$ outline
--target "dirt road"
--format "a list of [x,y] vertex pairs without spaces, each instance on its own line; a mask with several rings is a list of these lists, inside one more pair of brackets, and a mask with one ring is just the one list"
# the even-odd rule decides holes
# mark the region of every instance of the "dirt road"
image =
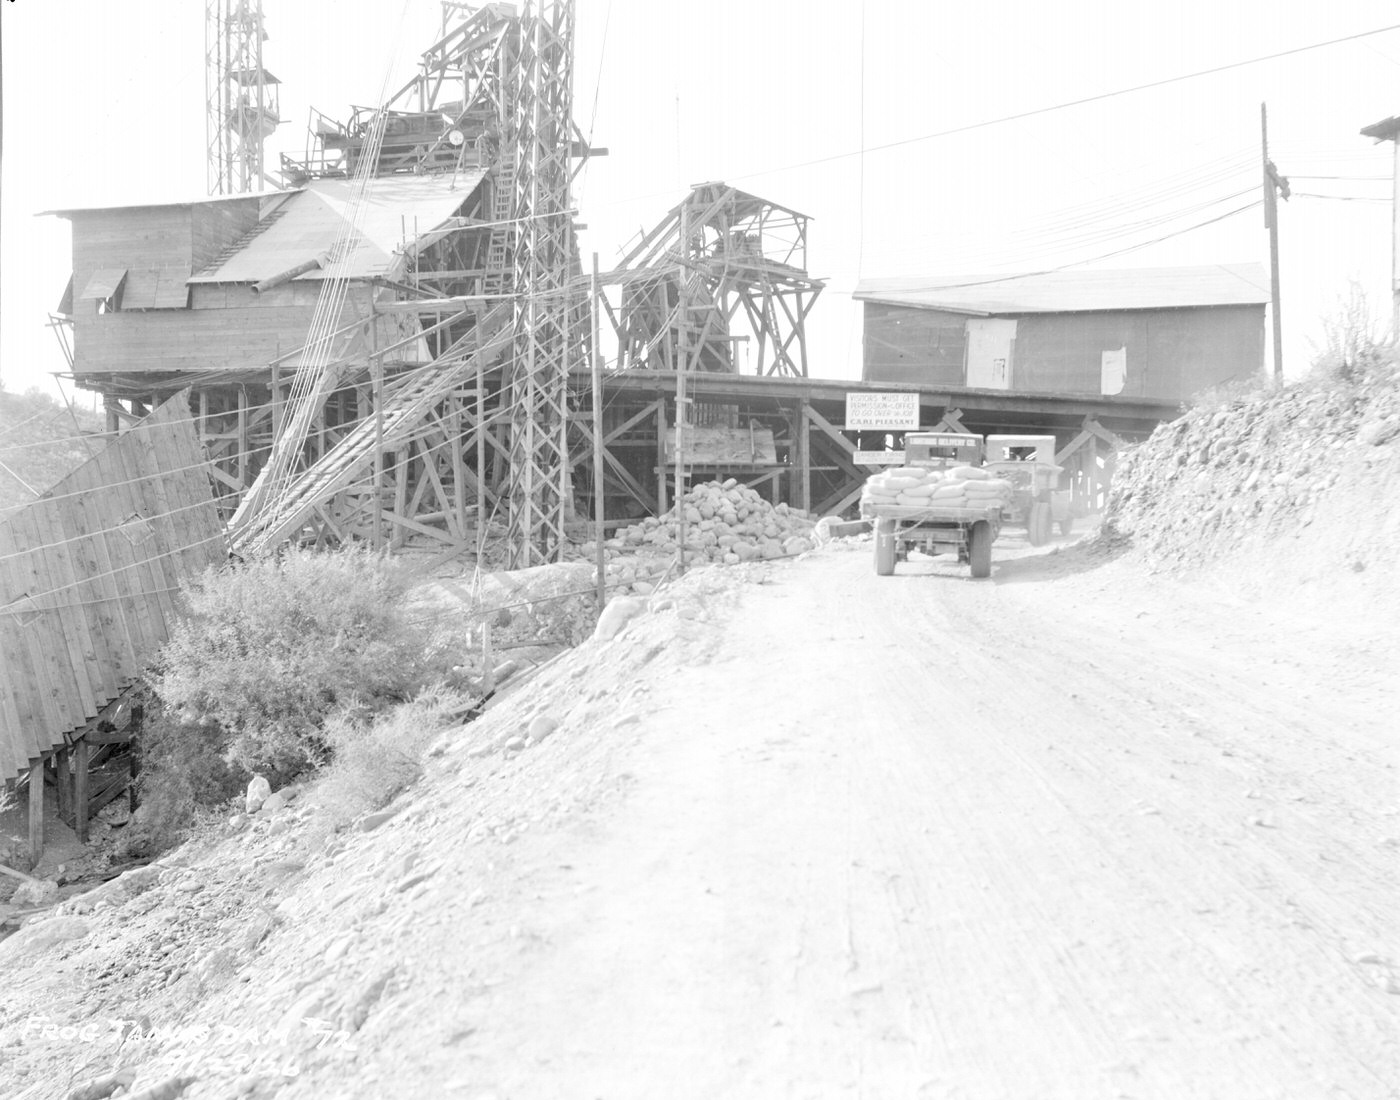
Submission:
[[[467,1097],[676,1097],[1259,1098],[1400,1097],[1400,947],[1395,873],[1400,841],[1394,745],[1396,638],[1230,603],[1219,591],[1160,582],[1122,563],[1063,555],[1002,563],[990,584],[938,563],[905,563],[894,578],[875,578],[867,550],[818,554],[709,603],[656,660],[643,688],[599,703],[621,722],[607,759],[620,795],[563,831],[527,833],[485,869],[497,880],[471,934],[425,939],[414,965],[443,979],[435,994],[401,1006],[399,1029],[360,1053],[408,1087]],[[405,1029],[401,1023],[434,1005],[456,1028]]]
[[[992,580],[972,583],[961,568],[923,560],[877,579],[868,542],[779,563],[702,571],[684,579],[613,641],[592,640],[511,687],[480,720],[447,735],[388,823],[338,836],[318,830],[313,791],[301,812],[163,860],[161,884],[11,979],[19,1017],[94,1024],[146,1013],[156,1031],[139,1045],[100,1025],[97,1043],[77,1049],[55,1034],[0,1038],[25,1100],[60,1095],[112,1065],[138,1066],[143,1083],[190,1071],[185,1099],[429,1096],[471,1100],[821,1098],[1237,1100],[1400,1097],[1400,922],[1396,918],[1400,807],[1395,739],[1400,641],[1392,624],[1309,620],[1282,602],[1263,607],[1084,548],[1019,558],[1004,542]],[[152,970],[117,976],[152,937],[167,939]],[[500,748],[544,717],[559,726],[538,745]]]

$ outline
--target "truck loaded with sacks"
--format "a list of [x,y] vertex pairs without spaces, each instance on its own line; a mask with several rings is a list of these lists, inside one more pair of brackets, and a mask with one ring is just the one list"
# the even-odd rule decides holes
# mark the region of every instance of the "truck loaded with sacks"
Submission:
[[991,546],[1000,531],[1003,513],[1011,501],[1013,486],[982,467],[983,442],[980,436],[964,433],[934,432],[908,434],[905,441],[905,464],[869,478],[861,496],[861,515],[874,522],[876,574],[886,576],[894,573],[897,562],[907,560],[911,548],[932,555],[956,553],[959,562],[969,566],[972,578],[987,578],[991,571]]

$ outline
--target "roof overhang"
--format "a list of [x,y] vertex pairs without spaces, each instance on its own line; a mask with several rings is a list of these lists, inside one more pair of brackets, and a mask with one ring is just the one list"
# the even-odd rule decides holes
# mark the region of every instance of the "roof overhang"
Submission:
[[1376,141],[1395,140],[1400,133],[1400,117],[1394,116],[1360,129],[1361,134],[1375,139]]
[[862,280],[852,295],[857,301],[978,316],[1006,316],[1266,305],[1270,300],[1267,278],[1261,265],[1254,263],[1154,269],[1042,272],[1019,275],[953,276]]

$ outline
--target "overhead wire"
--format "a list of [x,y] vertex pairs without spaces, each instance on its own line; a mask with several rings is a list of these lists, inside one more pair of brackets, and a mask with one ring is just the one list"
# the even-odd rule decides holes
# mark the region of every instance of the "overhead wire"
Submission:
[[1031,272],[1024,272],[958,283],[932,283],[920,286],[903,286],[899,287],[900,293],[969,288],[1001,284],[1055,273],[1142,249],[1205,227],[1264,205],[1261,199],[1174,232],[1093,257]]
[[1399,23],[1323,41],[1106,92],[963,125],[855,150],[812,159],[772,169],[729,177],[733,179],[745,179],[824,164],[861,155],[929,141],[1103,101],[1291,56],[1366,38],[1400,29]]
[[[1242,67],[1383,33],[1400,28],[1398,24],[1373,30],[1228,64],[1096,95],[1082,98],[933,133],[868,147],[861,141],[862,148],[852,153],[844,153],[802,162],[798,164],[732,178],[750,178],[795,167],[805,167],[823,163],[849,156],[863,156],[867,153],[953,135],[988,126],[1000,124],[1146,90]],[[1209,225],[1258,206],[1260,202],[1255,202],[1149,241],[1136,243],[1099,256],[1052,268],[1034,274],[1048,273],[1134,251]],[[1141,230],[1185,215],[1189,211],[1177,211],[1170,215],[1158,215],[1127,226],[1088,234],[1074,239],[1080,242],[1098,240],[1103,233]],[[1355,196],[1331,196],[1300,192],[1301,197],[1328,199],[1343,201],[1386,201]],[[594,113],[590,123],[590,136],[596,121],[597,95],[595,91]],[[1205,206],[1214,205],[1239,195],[1208,201]],[[983,282],[1003,282],[1008,278],[1027,277],[1023,275],[987,280]],[[1086,213],[1079,224],[1086,224],[1092,219]],[[303,375],[299,372],[293,387],[293,393],[297,393],[296,384]],[[1051,224],[1074,226],[1075,221]],[[348,228],[347,234],[353,237],[353,228]],[[606,49],[606,26],[603,43]],[[1198,204],[1192,211],[1204,208]],[[983,283],[959,284],[974,286]],[[382,119],[382,107],[379,114]],[[500,415],[499,409],[494,415]]]

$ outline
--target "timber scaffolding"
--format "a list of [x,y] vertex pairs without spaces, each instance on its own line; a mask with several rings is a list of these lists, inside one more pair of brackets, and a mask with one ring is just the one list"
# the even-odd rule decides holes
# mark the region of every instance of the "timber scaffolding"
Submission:
[[[164,398],[186,387],[237,553],[256,555],[289,540],[317,546],[428,547],[432,562],[472,554],[517,567],[560,558],[570,541],[569,519],[598,496],[588,461],[594,419],[604,437],[603,501],[612,524],[667,509],[679,458],[682,480],[731,475],[807,509],[836,513],[852,505],[871,467],[856,463],[854,452],[898,447],[899,434],[843,432],[846,393],[917,389],[926,426],[944,423],[979,431],[1054,430],[1074,468],[1082,510],[1100,501],[1120,435],[1142,435],[1177,409],[1144,401],[1035,397],[808,379],[806,323],[823,283],[807,274],[808,217],[723,183],[699,184],[630,248],[618,268],[591,280],[580,271],[569,186],[591,150],[571,115],[573,4],[559,1],[526,6],[444,4],[442,36],[422,56],[419,73],[377,110],[357,109],[345,124],[314,114],[306,157],[281,164],[292,190],[157,208],[62,212],[74,221],[74,278],[60,313],[73,335],[71,364],[79,385],[102,392],[113,430],[139,419]],[[588,383],[594,325],[602,330],[602,407],[593,409]],[[319,303],[332,280],[346,283],[343,305],[327,323]],[[274,478],[268,471],[279,447],[294,452]],[[677,424],[685,424],[683,453],[674,446]]]

